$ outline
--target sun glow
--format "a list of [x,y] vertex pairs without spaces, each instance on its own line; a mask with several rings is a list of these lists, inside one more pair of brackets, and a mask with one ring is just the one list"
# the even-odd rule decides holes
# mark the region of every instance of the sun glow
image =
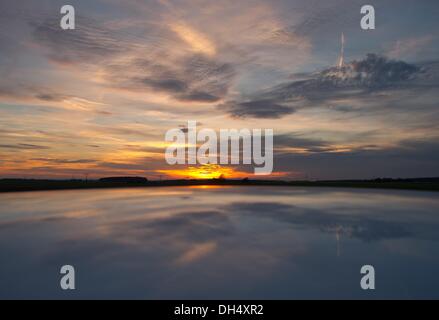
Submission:
[[238,171],[232,167],[223,167],[219,165],[209,164],[196,167],[189,167],[185,169],[167,170],[160,170],[157,172],[165,174],[173,178],[196,179],[217,179],[221,178],[232,179],[236,179],[248,177],[251,174],[244,172]]

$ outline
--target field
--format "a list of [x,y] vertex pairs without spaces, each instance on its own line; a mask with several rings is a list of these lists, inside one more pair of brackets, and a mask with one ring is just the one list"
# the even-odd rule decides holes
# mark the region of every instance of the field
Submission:
[[94,180],[87,181],[83,180],[37,180],[15,179],[4,179],[0,180],[0,192],[39,191],[50,190],[89,189],[120,188],[149,187],[189,186],[211,185],[238,186],[289,186],[312,187],[329,187],[352,188],[396,189],[409,190],[439,191],[439,178],[422,178],[418,179],[378,179],[374,180],[312,181],[249,180],[220,180],[216,179],[208,180],[174,180],[156,181],[134,182],[113,182]]

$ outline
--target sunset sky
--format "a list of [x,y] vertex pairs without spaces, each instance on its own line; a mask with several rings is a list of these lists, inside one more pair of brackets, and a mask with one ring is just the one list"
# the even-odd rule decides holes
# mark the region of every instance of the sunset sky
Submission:
[[[439,4],[437,0],[391,0],[369,1],[345,0],[178,0],[73,0],[68,2],[51,0],[0,0],[0,177],[35,178],[97,178],[116,175],[133,175],[151,178],[210,178],[222,173],[229,178],[251,177],[253,167],[244,165],[225,167],[169,166],[164,160],[165,132],[196,119],[202,128],[267,128],[274,129],[274,170],[272,178],[293,179],[336,179],[439,176]],[[374,5],[377,13],[377,30],[364,31],[360,27],[360,7],[366,3]],[[76,8],[76,30],[61,30],[59,9],[67,3]],[[344,68],[338,68],[342,32],[346,40]]]

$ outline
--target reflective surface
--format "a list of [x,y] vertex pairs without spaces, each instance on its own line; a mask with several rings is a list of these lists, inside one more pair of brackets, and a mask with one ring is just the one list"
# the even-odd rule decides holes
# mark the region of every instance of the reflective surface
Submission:
[[[439,193],[403,191],[264,187],[175,187],[111,190],[62,191],[0,194],[0,298],[128,298],[151,299],[287,299],[310,298],[439,298]],[[67,264],[75,266],[77,290],[67,292],[60,289],[60,267]],[[362,291],[360,285],[362,265],[373,265],[376,270],[376,291]]]

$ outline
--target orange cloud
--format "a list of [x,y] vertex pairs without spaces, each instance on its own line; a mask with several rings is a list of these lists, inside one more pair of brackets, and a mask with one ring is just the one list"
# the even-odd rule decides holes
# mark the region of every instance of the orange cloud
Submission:
[[216,49],[214,44],[204,35],[185,24],[179,23],[180,24],[171,25],[171,29],[185,42],[189,45],[192,51],[199,52],[203,53],[207,55],[212,56],[216,54]]

